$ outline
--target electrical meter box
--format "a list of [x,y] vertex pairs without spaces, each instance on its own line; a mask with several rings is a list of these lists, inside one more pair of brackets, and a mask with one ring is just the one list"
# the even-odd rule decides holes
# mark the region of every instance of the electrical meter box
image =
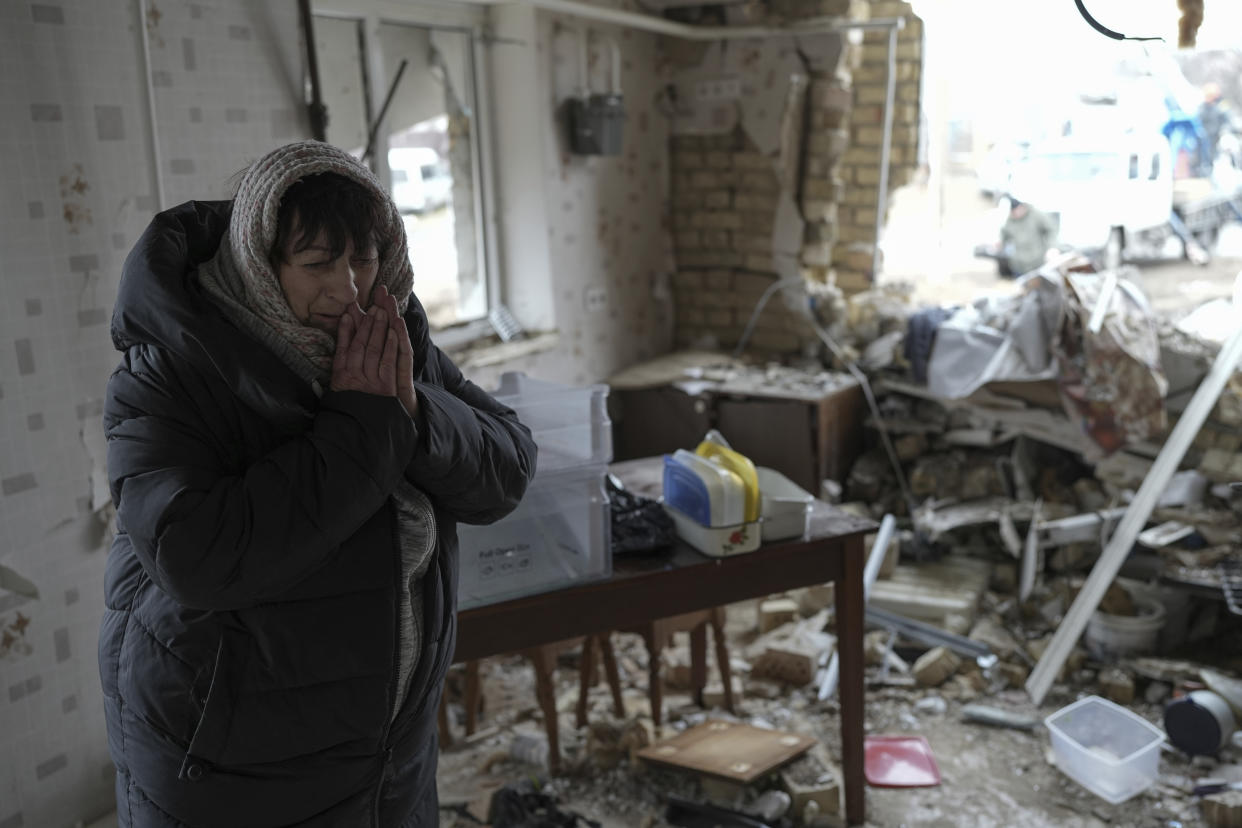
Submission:
[[584,98],[572,98],[569,103],[570,141],[572,151],[577,154],[594,155],[618,155],[621,151],[625,116],[623,98],[620,94],[592,94]]

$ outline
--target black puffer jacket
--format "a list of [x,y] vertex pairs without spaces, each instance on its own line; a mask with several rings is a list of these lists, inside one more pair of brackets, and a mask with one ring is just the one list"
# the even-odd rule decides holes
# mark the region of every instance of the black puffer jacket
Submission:
[[[227,226],[228,202],[190,202],[158,215],[127,259],[110,332],[123,361],[108,383],[105,411],[108,467],[119,530],[107,562],[106,599],[99,654],[111,753],[118,769],[117,798],[121,826],[317,826],[429,826],[435,824],[436,711],[441,683],[455,647],[456,521],[485,524],[515,508],[535,468],[535,446],[515,415],[468,381],[430,341],[425,314],[415,299],[405,315],[413,344],[420,415],[412,421],[395,398],[331,391],[318,398],[270,351],[231,324],[198,287],[193,269],[213,254]],[[392,492],[402,475],[429,496],[436,513],[438,544],[424,579],[423,647],[407,701],[390,724],[395,689],[399,558]]]

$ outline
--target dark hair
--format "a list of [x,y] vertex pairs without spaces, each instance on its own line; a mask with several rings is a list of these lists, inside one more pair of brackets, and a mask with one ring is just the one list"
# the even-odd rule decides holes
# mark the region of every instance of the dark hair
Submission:
[[335,173],[317,173],[302,178],[289,187],[282,198],[278,212],[277,233],[269,255],[273,262],[284,261],[286,249],[293,254],[309,248],[323,232],[333,260],[344,252],[347,241],[352,241],[355,249],[364,249],[373,243],[380,245],[379,230],[384,224],[384,202],[370,189],[353,180]]

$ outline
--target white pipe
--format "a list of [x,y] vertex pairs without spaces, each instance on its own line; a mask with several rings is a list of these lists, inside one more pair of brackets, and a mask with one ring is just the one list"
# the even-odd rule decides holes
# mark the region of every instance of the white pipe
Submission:
[[871,277],[874,282],[879,277],[880,243],[884,223],[889,175],[892,130],[897,64],[896,55],[898,30],[904,28],[904,20],[900,20],[901,25],[888,29],[886,87],[880,166],[880,178],[878,190]]
[[578,98],[584,101],[590,97],[591,87],[589,75],[589,44],[590,30],[585,26],[576,30],[578,61]]
[[139,14],[138,24],[141,35],[142,55],[144,67],[144,77],[148,106],[148,127],[151,143],[154,180],[154,186],[158,209],[161,213],[167,207],[163,181],[162,158],[159,139],[154,88],[152,75],[149,37],[147,28],[148,0],[139,0],[138,6]]
[[610,93],[615,96],[621,96],[622,92],[621,75],[621,55],[619,46],[614,38],[608,37],[606,40],[609,46],[611,54],[611,66]]
[[551,12],[567,14],[603,23],[609,23],[685,39],[700,41],[776,37],[856,30],[878,30],[899,28],[904,25],[904,18],[884,18],[858,22],[842,21],[838,18],[814,18],[798,22],[786,28],[756,26],[740,27],[688,25],[649,15],[592,6],[575,0],[460,0],[477,5],[514,5],[527,6]]
[[[863,604],[864,612],[873,585],[877,578],[896,528],[896,518],[891,514],[886,514],[882,520],[863,574],[864,587]],[[822,701],[830,697],[835,693],[839,679],[839,670],[838,647],[833,652],[818,691],[818,699]]]

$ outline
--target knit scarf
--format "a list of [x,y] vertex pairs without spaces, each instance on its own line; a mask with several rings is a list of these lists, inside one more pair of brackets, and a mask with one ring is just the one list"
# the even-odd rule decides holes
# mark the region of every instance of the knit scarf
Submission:
[[[352,179],[375,193],[386,207],[387,225],[376,228],[380,261],[376,283],[385,285],[403,313],[414,283],[402,219],[395,204],[369,169],[344,151],[323,142],[305,141],[279,147],[247,168],[234,198],[229,226],[214,258],[199,267],[199,281],[232,321],[267,345],[300,377],[321,390],[328,386],[336,341],[333,335],[301,323],[288,305],[269,255],[277,234],[280,202],[290,186],[309,175],[330,172]],[[370,297],[359,297],[364,306]]]

